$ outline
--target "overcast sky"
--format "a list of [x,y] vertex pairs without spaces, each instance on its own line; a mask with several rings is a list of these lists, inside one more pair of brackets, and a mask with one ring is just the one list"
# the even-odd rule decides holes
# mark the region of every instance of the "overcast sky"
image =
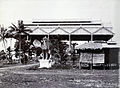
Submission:
[[87,20],[85,19],[94,20],[101,20],[105,23],[111,23],[116,34],[114,38],[114,40],[120,43],[120,22],[120,0],[0,0],[0,24],[4,24],[6,26],[12,25],[10,24],[13,23],[17,22],[17,20],[22,19],[23,21],[27,21],[40,20],[55,19],[60,20],[60,19],[64,20],[65,19],[70,20],[68,19],[77,20],[82,20],[80,19]]

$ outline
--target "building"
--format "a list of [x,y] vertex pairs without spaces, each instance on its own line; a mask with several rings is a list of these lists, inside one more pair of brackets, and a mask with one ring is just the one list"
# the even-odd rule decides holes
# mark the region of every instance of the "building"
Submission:
[[80,21],[34,21],[31,23],[24,23],[24,26],[33,30],[33,32],[28,34],[30,34],[30,35],[28,39],[31,39],[33,42],[35,39],[40,40],[44,37],[46,36],[49,38],[47,39],[54,38],[58,35],[60,36],[62,40],[68,40],[69,42],[69,46],[71,46],[71,41],[88,41],[88,43],[86,44],[81,45],[75,49],[79,50],[77,51],[82,54],[83,56],[79,56],[82,57],[82,61],[80,62],[83,62],[85,58],[84,55],[83,54],[87,53],[87,57],[91,56],[90,57],[92,58],[90,62],[89,60],[88,63],[92,64],[91,67],[91,68],[97,65],[98,64],[103,64],[103,67],[106,69],[114,68],[118,68],[118,57],[119,47],[115,44],[117,43],[108,42],[114,35],[113,29],[111,25],[106,26],[99,21],[92,21],[84,20]]
[[[84,44],[77,47],[76,50],[77,48],[79,55],[80,53],[80,58],[79,62],[81,63],[81,67],[79,68],[85,67],[89,69],[118,69],[119,67],[119,46],[115,45],[115,43],[113,42],[106,42],[108,43],[104,42],[90,42],[85,44]],[[86,65],[86,66],[83,65],[87,64]]]
[[53,37],[54,35],[54,37],[59,34],[62,38],[63,40],[80,41],[85,41],[98,40],[102,40],[107,41],[113,37],[114,35],[115,34],[111,31],[113,31],[111,26],[107,26],[105,27],[101,22],[89,21],[34,21],[31,23],[24,24],[24,26],[28,27],[33,30],[33,33],[30,33],[30,37],[31,35],[33,39],[34,37],[39,36],[40,36],[41,39],[44,36]]

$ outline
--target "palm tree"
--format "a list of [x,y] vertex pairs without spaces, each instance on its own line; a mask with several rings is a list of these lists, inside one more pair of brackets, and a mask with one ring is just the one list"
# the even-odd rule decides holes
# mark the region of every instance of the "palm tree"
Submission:
[[31,30],[26,27],[25,28],[22,20],[18,20],[18,25],[17,26],[12,23],[12,26],[10,26],[11,30],[9,31],[13,33],[13,38],[17,39],[19,42],[19,59],[21,55],[20,56],[21,48],[21,44],[22,40],[21,35],[28,35],[26,36],[30,35],[26,32],[32,32],[32,30]]
[[8,31],[11,32],[13,34],[13,38],[18,39],[16,40],[21,40],[21,36],[22,34],[26,35],[30,35],[26,32],[32,32],[32,30],[27,28],[28,27],[25,27],[22,20],[18,20],[18,26],[16,26],[16,25],[12,23],[12,26],[10,26],[11,30]]
[[0,41],[2,41],[4,46],[4,50],[6,53],[6,46],[7,40],[6,39],[7,29],[2,26],[0,26]]

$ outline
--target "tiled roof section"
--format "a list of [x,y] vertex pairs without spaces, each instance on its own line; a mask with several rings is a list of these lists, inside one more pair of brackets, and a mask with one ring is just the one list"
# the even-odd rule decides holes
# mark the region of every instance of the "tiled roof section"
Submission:
[[91,43],[86,43],[81,45],[75,48],[78,49],[84,50],[87,49],[93,49],[91,50],[96,49],[102,49],[103,47],[102,48],[102,43],[97,43],[89,42]]

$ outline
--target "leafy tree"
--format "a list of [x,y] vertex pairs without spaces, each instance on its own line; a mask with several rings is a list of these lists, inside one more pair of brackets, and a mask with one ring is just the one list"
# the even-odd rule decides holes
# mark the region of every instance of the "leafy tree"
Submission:
[[10,47],[8,47],[7,50],[7,55],[8,57],[7,58],[10,63],[12,63],[12,54],[11,53],[12,51]]
[[51,41],[50,49],[52,57],[52,59],[53,59],[57,62],[61,64],[64,64],[65,65],[68,59],[68,53],[66,51],[68,47],[68,43],[67,45],[66,42],[62,42],[59,36],[58,35],[56,39],[54,38],[49,40]]
[[[26,38],[22,38],[21,41],[21,54],[22,60],[21,58],[21,63],[26,64],[28,60],[28,58],[26,54],[28,53],[29,56],[30,46],[31,45],[29,41],[28,43],[26,40]],[[15,44],[16,57],[20,56],[19,55],[19,42],[18,40]]]
[[3,49],[1,52],[0,50],[0,61],[3,60],[7,59],[6,58],[6,54]]

